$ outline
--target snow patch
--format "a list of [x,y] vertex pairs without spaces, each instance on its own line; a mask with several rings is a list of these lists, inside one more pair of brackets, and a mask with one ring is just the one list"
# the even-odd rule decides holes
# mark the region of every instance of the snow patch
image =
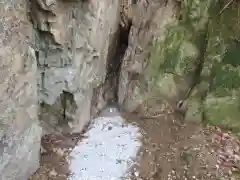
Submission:
[[83,139],[73,150],[70,154],[68,158],[70,163],[69,168],[72,175],[67,180],[120,180],[124,177],[127,177],[131,167],[135,162],[136,157],[139,149],[141,145],[141,135],[140,131],[138,127],[130,124],[126,124],[123,118],[119,116],[113,117],[100,117],[96,118],[90,128],[86,134],[87,138]]

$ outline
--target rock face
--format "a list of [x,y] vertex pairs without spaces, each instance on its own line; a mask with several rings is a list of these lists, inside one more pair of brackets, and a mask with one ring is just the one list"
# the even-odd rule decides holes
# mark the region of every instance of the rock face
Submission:
[[[40,118],[41,122],[49,127],[54,127],[54,129],[63,132],[80,132],[90,120],[90,112],[93,98],[94,89],[98,88],[104,82],[106,74],[107,58],[112,55],[110,51],[114,51],[114,40],[118,33],[119,15],[119,1],[108,1],[104,0],[96,1],[59,1],[33,0],[31,6],[31,13],[32,21],[36,30],[35,42],[38,66],[38,79],[39,93],[41,104],[41,114]],[[98,105],[102,107],[105,103],[102,101]],[[94,98],[101,100],[100,96]]]
[[19,1],[2,1],[0,8],[0,16],[1,20],[0,27],[0,66],[1,70],[0,83],[0,89],[1,93],[0,100],[0,180],[26,180],[38,167],[39,154],[41,133],[41,129],[38,123],[37,110],[38,110],[37,83],[36,77],[37,67],[36,59],[32,44],[32,28],[31,24],[27,18],[27,6],[26,1],[21,0]]
[[[0,92],[0,180],[7,180],[13,179],[24,180],[38,168],[40,141],[43,126],[44,133],[69,132],[81,132],[90,119],[95,113],[106,105],[108,88],[114,84],[118,84],[118,101],[122,107],[131,112],[143,110],[151,114],[163,111],[167,105],[171,105],[176,110],[180,110],[186,120],[208,120],[212,123],[222,125],[240,130],[239,116],[240,90],[240,64],[238,58],[240,54],[239,15],[240,4],[236,0],[228,4],[222,0],[192,0],[186,1],[170,0],[166,1],[148,0],[100,0],[96,1],[88,0],[32,0],[29,5],[23,0],[16,2],[3,0],[0,9],[0,55],[1,61]],[[119,28],[119,23],[125,30],[131,27],[128,41],[121,39],[128,46],[123,58],[122,64],[112,60],[117,51]],[[120,78],[111,79],[106,76],[108,70],[117,72],[119,68],[109,66],[110,61],[115,66],[120,64]],[[117,90],[110,90],[111,94],[115,96]],[[115,61],[120,62],[119,57]]]
[[[234,1],[228,4],[224,1],[192,0],[185,3],[181,1],[168,1],[162,4],[155,1],[148,1],[140,0],[133,14],[133,24],[130,34],[130,43],[124,57],[119,87],[119,101],[128,111],[137,111],[139,107],[149,106],[154,98],[156,111],[162,111],[168,103],[176,110],[182,112],[186,120],[193,120],[197,121],[206,120],[214,124],[222,125],[226,127],[240,130],[239,117],[239,109],[240,75],[239,71],[240,65],[236,58],[240,55],[239,33],[240,28],[238,20],[240,4]],[[159,107],[159,103],[164,106]]]
[[100,106],[95,109],[103,108],[104,102],[97,93],[93,100],[94,91],[99,88],[105,79],[106,73],[107,59],[111,57],[116,47],[115,39],[118,34],[119,16],[119,1],[114,0],[86,1],[55,1],[33,0],[28,5],[26,1],[21,0],[17,2],[11,1],[3,1],[0,7],[0,15],[1,19],[0,28],[0,59],[1,74],[0,81],[1,90],[0,106],[0,180],[26,180],[39,166],[40,142],[43,127],[44,133],[49,133],[58,131],[65,132],[80,132],[90,119],[90,111],[94,100]]
[[134,9],[133,14],[132,26],[129,35],[129,44],[124,56],[121,71],[119,87],[119,102],[123,107],[129,111],[135,111],[138,107],[144,103],[150,93],[151,87],[151,82],[149,78],[149,71],[146,70],[149,66],[149,57],[151,53],[152,49],[153,40],[157,37],[163,37],[166,29],[166,25],[170,24],[174,21],[175,9],[175,5],[170,1],[167,3],[155,1],[151,1],[151,3],[142,0],[138,2]]

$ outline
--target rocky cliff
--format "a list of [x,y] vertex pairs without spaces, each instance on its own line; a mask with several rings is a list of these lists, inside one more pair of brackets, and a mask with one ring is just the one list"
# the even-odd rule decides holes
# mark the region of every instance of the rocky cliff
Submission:
[[90,113],[93,97],[94,90],[100,86],[104,82],[106,74],[107,59],[115,49],[113,42],[118,33],[119,15],[119,1],[72,1],[46,1],[36,0],[31,3],[31,16],[35,31],[35,49],[37,57],[38,69],[38,75],[39,99],[41,104],[40,113],[40,117],[41,123],[61,131],[74,132],[80,132],[90,119]]
[[171,106],[176,111],[181,113],[185,120],[193,120],[196,122],[205,121],[239,131],[239,122],[237,117],[239,116],[239,89],[240,75],[238,58],[240,50],[239,38],[239,14],[240,6],[239,2],[235,1],[226,2],[221,0],[206,0],[174,1],[163,2],[155,1],[140,1],[137,6],[133,14],[133,20],[129,38],[129,45],[124,57],[121,72],[119,87],[119,102],[123,107],[132,112],[139,112],[144,111],[144,115],[153,116],[164,111],[167,107]]
[[[2,1],[0,7],[1,27],[1,70],[0,127],[0,180],[7,180],[13,179],[22,180],[26,180],[38,167],[38,163],[40,147],[40,139],[42,134],[41,127],[43,127],[43,133],[70,132],[80,132],[90,120],[90,115],[95,113],[106,103],[101,98],[102,94],[98,90],[100,86],[104,83],[107,70],[107,62],[114,52],[116,47],[115,39],[118,35],[118,30],[120,17],[119,12],[120,2],[114,0],[88,1],[60,1],[34,0],[29,2],[27,1]],[[92,104],[97,104],[99,107],[91,108]],[[94,96],[95,91],[100,93]]]
[[1,113],[0,118],[0,178],[2,180],[19,179],[20,180],[29,178],[27,177],[38,168],[39,149],[40,147],[41,129],[39,125],[37,116],[38,108],[37,83],[37,64],[35,55],[35,51],[31,45],[32,41],[33,29],[26,15],[28,9],[26,1],[19,1],[2,1],[0,7],[0,13],[1,21],[0,26],[1,30],[0,47],[1,51],[0,62],[1,73],[0,80],[1,91],[0,104],[0,109]]
[[[165,1],[151,0],[101,0],[97,1],[87,0],[33,0],[29,2],[21,0],[17,2],[11,1],[1,1],[0,46],[1,63],[0,134],[0,179],[5,180],[13,179],[24,180],[37,169],[40,146],[40,139],[43,133],[64,133],[81,132],[93,116],[107,104],[117,102],[123,109],[152,117],[164,111],[170,107],[175,111],[181,113],[185,120],[193,120],[198,122],[204,120],[212,123],[239,130],[239,88],[240,76],[238,58],[240,50],[239,38],[239,2],[235,1],[226,2],[221,0],[193,0],[185,1],[171,0]],[[19,165],[24,161],[25,166]]]

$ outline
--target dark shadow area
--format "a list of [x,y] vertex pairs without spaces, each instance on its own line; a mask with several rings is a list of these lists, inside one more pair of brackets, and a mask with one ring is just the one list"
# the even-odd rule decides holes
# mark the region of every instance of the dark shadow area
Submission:
[[126,28],[124,28],[119,25],[119,29],[118,38],[116,39],[117,43],[117,46],[115,54],[113,55],[111,59],[109,59],[107,67],[107,73],[105,81],[106,88],[104,92],[105,96],[105,100],[106,100],[108,104],[117,104],[118,100],[118,89],[119,79],[121,68],[123,58],[126,50],[128,46],[128,40],[129,34],[131,27],[131,23],[129,23],[130,25]]

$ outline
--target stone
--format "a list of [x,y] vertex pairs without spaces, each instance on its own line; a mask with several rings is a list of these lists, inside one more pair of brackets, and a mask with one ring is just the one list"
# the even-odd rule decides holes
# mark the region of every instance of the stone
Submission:
[[203,121],[202,104],[201,100],[200,100],[196,98],[197,99],[190,99],[188,103],[187,104],[187,108],[186,112],[185,117],[184,116],[186,122],[187,122],[191,121],[189,122],[201,123]]
[[[63,0],[32,0],[29,5],[26,1],[21,0],[17,2],[3,0],[0,9],[0,141],[0,180],[7,180],[11,179],[26,180],[39,166],[40,145],[41,135],[48,133],[66,133],[81,132],[90,122],[91,118],[95,116],[107,105],[111,106],[116,104],[108,104],[115,92],[111,86],[115,86],[115,82],[109,80],[107,76],[107,68],[117,51],[120,19],[128,28],[131,24],[128,46],[123,58],[118,87],[118,103],[126,110],[132,112],[144,111],[143,116],[150,116],[155,117],[164,112],[172,113],[170,106],[184,108],[185,120],[200,122],[204,120],[213,124],[240,131],[239,117],[240,65],[238,59],[240,50],[239,39],[239,4],[234,2],[222,11],[219,3],[213,4],[207,0],[198,1],[194,0],[184,6],[180,6],[174,1],[161,2],[140,0],[132,6],[128,4],[122,4],[130,1],[101,0],[97,1]],[[120,17],[120,8],[126,17]],[[30,20],[26,15],[30,12]]]
[[152,89],[150,74],[152,70],[148,70],[149,64],[149,57],[151,53],[153,41],[156,36],[162,37],[166,29],[166,25],[174,21],[174,13],[175,15],[174,4],[170,2],[166,4],[159,2],[152,1],[151,3],[145,4],[145,1],[139,1],[134,8],[133,14],[132,25],[129,35],[129,44],[124,56],[121,69],[119,87],[118,93],[119,101],[123,108],[131,112],[137,109],[137,107],[145,102],[148,95]]
[[[36,46],[35,51],[39,54],[37,58],[38,64],[38,84],[39,100],[42,104],[46,104],[45,109],[39,108],[43,115],[40,120],[47,124],[49,124],[60,131],[69,132],[80,132],[83,128],[90,120],[91,115],[93,90],[101,86],[104,82],[106,74],[107,61],[110,51],[115,51],[116,45],[115,41],[118,29],[119,19],[119,1],[108,1],[104,0],[98,1],[59,1],[51,2],[36,0],[31,4],[31,16],[36,28]],[[72,94],[76,107],[74,112],[65,109],[61,95],[64,91]],[[58,119],[65,119],[66,123],[61,123]],[[63,118],[58,115],[65,113]],[[46,13],[46,8],[49,13]]]
[[[240,50],[239,35],[240,26],[238,22],[239,16],[239,3],[234,3],[224,10],[220,5],[222,3],[212,3],[212,1],[200,1],[194,0],[181,6],[173,1],[168,1],[164,3],[158,3],[151,1],[146,4],[144,0],[139,0],[133,12],[132,24],[129,37],[129,45],[126,51],[121,69],[121,73],[119,87],[119,102],[127,111],[134,111],[141,106],[148,106],[141,109],[154,109],[153,106],[162,107],[168,102],[175,110],[183,110],[187,121],[199,122],[203,121],[213,124],[222,126],[239,131],[240,127],[238,121],[239,112],[240,72],[238,59]],[[145,103],[152,98],[156,100],[151,102],[153,104]],[[141,91],[136,91],[136,89],[141,89]]]
[[[36,171],[39,165],[39,156],[41,132],[41,128],[38,122],[38,114],[37,79],[36,81],[37,66],[35,53],[31,45],[33,32],[32,31],[32,26],[27,17],[27,6],[26,1],[21,0],[17,2],[11,1],[3,1],[0,10],[1,25],[4,27],[0,33],[0,67],[1,71],[0,80],[1,93],[0,98],[0,175],[0,180],[8,180],[13,179],[24,180],[28,179],[30,175]],[[24,161],[24,167],[22,164]]]
[[[39,166],[40,144],[41,131],[38,123],[35,123],[30,126],[23,131],[18,133],[16,133],[16,135],[9,134],[9,135],[5,141],[8,145],[4,147],[1,146],[1,150],[4,150],[1,154],[1,169],[0,167],[1,176],[0,176],[2,180],[17,179],[21,180],[25,180],[37,170]],[[24,162],[24,166],[22,166],[22,162]]]
[[239,122],[239,114],[240,116],[239,109],[239,97],[235,96],[236,95],[221,97],[217,97],[212,94],[210,94],[206,97],[205,106],[205,114],[206,118],[210,123],[215,125],[219,125],[223,127],[229,128],[235,131],[235,132],[239,132],[240,123]]

